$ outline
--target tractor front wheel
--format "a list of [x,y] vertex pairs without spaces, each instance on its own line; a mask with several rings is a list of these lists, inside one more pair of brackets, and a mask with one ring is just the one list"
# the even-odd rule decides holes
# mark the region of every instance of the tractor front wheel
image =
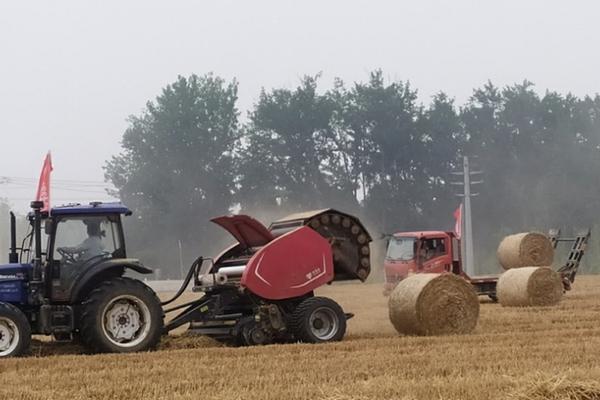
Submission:
[[334,301],[328,298],[322,297],[311,297],[301,302],[292,313],[290,326],[295,339],[302,342],[313,343],[321,343],[342,340],[346,330],[346,317],[341,307]]
[[103,282],[91,292],[87,299],[83,304],[83,310],[80,322],[80,337],[85,346],[95,352],[112,352],[121,353],[142,351],[152,349],[159,343],[162,332],[164,315],[158,298],[152,289],[140,281],[128,278],[117,278],[112,280]]
[[0,357],[10,357],[19,356],[25,354],[29,349],[31,341],[31,327],[25,315],[16,307],[8,303],[0,303]]

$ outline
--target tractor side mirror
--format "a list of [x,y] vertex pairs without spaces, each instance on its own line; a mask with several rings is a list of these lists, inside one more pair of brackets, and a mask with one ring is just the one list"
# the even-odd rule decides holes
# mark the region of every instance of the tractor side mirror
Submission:
[[50,220],[46,220],[44,226],[44,231],[46,235],[50,235],[52,230],[52,221]]

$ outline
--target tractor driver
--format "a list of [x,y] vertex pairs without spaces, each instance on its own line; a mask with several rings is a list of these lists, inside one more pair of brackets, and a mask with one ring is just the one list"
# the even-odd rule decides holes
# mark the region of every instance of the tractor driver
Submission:
[[106,253],[104,245],[102,241],[103,232],[101,229],[100,222],[92,221],[83,221],[87,226],[87,230],[88,238],[78,245],[73,247],[61,247],[56,250],[65,257],[69,262],[84,262],[92,258]]

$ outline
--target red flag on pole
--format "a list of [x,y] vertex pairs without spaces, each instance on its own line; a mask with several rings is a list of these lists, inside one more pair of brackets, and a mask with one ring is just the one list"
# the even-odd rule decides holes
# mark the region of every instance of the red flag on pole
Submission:
[[50,152],[48,152],[44,161],[43,167],[40,175],[36,197],[36,201],[44,201],[44,206],[41,211],[49,211],[50,207],[50,176],[53,169],[52,165],[51,156]]
[[454,213],[455,223],[454,232],[457,238],[460,239],[462,234],[462,224],[463,204],[461,203]]

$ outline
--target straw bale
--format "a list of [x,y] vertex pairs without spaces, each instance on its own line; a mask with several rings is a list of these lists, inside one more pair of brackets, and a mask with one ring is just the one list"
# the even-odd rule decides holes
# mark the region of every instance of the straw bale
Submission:
[[549,306],[558,304],[562,298],[563,292],[563,286],[560,274],[549,267],[522,267],[524,268],[512,269],[505,272],[500,276],[496,289],[499,302],[504,306]]
[[497,257],[502,267],[506,270],[513,268],[520,268],[526,266],[547,266],[552,264],[554,256],[554,250],[552,244],[547,236],[538,232],[526,232],[507,236],[501,242],[497,251]]
[[446,273],[444,274],[416,274],[408,277],[401,281],[391,293],[388,303],[390,320],[398,332],[402,334],[429,335],[460,334],[472,332],[477,324],[479,313],[479,301],[472,285],[457,275]]

